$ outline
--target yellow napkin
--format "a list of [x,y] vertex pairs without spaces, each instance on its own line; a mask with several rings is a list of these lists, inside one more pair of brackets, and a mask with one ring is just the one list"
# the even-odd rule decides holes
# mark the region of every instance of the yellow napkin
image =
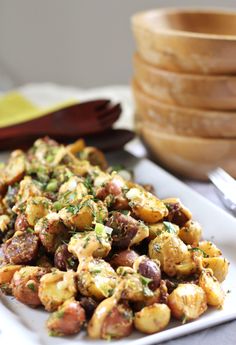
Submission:
[[37,118],[47,114],[49,112],[57,110],[68,105],[74,104],[76,100],[69,100],[65,102],[58,104],[53,107],[41,108],[37,106],[31,102],[19,92],[15,91],[7,93],[0,97],[0,128],[9,126],[13,125]]

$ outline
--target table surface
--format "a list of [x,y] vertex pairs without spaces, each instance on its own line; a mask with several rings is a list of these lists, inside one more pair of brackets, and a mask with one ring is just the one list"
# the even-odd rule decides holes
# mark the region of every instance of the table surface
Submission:
[[[122,103],[123,112],[121,117],[116,124],[116,128],[124,128],[133,129],[133,104],[130,89],[128,86],[111,86],[87,90],[46,83],[47,84],[30,84],[19,88],[19,91],[36,104],[42,107],[44,107],[73,98],[80,100],[79,101],[102,97],[106,97]],[[201,345],[229,345],[236,344],[236,320],[228,323],[201,331],[194,334],[169,341],[164,344],[169,345],[185,345],[189,344],[193,345],[201,343]],[[224,206],[218,197],[212,184],[197,182],[189,180],[184,180],[184,182],[208,199],[220,207],[225,209]],[[126,145],[126,149],[133,154],[141,158],[147,156],[146,150],[137,138]],[[6,157],[7,153],[2,153],[0,156],[0,161]]]

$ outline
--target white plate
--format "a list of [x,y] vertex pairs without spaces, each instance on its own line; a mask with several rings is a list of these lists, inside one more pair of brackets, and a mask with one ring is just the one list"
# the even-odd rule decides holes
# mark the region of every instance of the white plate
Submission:
[[[137,332],[128,338],[118,341],[113,341],[114,344],[124,344],[140,345],[157,343],[203,329],[236,318],[236,249],[236,220],[219,208],[198,194],[174,177],[162,169],[146,159],[138,160],[134,157],[126,153],[118,154],[112,158],[117,163],[126,163],[126,166],[133,168],[136,181],[142,183],[150,183],[154,186],[159,197],[162,198],[173,196],[178,196],[186,206],[190,208],[193,213],[193,217],[202,224],[204,231],[204,238],[213,240],[220,248],[223,252],[224,256],[230,260],[230,269],[226,280],[223,284],[225,291],[231,291],[227,294],[224,308],[220,310],[211,309],[197,320],[183,325],[179,322],[172,322],[167,329],[154,335],[146,336]],[[12,344],[16,341],[20,344],[29,345],[33,344],[42,345],[75,345],[107,344],[107,341],[93,341],[87,338],[85,333],[81,332],[78,336],[73,337],[55,338],[48,336],[44,324],[48,314],[42,310],[34,310],[16,301],[11,297],[0,295],[1,304],[0,305],[0,343],[5,345]]]

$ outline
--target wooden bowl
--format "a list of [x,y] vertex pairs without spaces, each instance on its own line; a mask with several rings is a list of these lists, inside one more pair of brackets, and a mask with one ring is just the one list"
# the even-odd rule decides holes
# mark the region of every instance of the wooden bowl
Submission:
[[236,137],[236,111],[212,111],[187,108],[166,104],[151,97],[144,93],[139,86],[136,81],[133,81],[132,88],[135,104],[137,116],[143,120],[150,123],[154,126],[156,125],[164,130],[165,132],[187,136],[193,136],[217,138],[226,138],[224,137],[232,138]]
[[132,18],[132,27],[137,46],[138,51],[144,60],[161,68],[173,71],[178,71],[205,74],[231,74],[236,73],[236,12],[220,10],[203,10],[181,9],[156,9],[136,14]]
[[236,110],[236,76],[214,76],[190,74],[172,72],[157,68],[157,67],[147,63],[138,54],[134,54],[133,62],[135,79],[144,91],[149,95],[160,101],[170,104],[186,107],[194,108],[220,110]]
[[212,139],[193,137],[180,136],[166,133],[153,127],[151,124],[143,121],[138,121],[136,124],[137,131],[145,145],[151,153],[154,158],[166,168],[177,174],[187,178],[202,180],[207,180],[207,172],[219,166],[224,169],[236,178],[236,139]]

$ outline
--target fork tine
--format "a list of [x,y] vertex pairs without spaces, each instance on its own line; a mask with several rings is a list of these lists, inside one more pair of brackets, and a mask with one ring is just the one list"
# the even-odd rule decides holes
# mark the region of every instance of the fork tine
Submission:
[[226,198],[231,200],[234,203],[236,203],[236,182],[229,174],[230,178],[226,175],[229,175],[223,171],[223,175],[221,169],[222,168],[218,168],[213,171],[209,172],[208,175],[209,178],[216,187]]
[[223,169],[218,167],[217,169],[216,169],[219,175],[226,181],[233,184],[236,188],[236,183],[235,179],[231,176]]

